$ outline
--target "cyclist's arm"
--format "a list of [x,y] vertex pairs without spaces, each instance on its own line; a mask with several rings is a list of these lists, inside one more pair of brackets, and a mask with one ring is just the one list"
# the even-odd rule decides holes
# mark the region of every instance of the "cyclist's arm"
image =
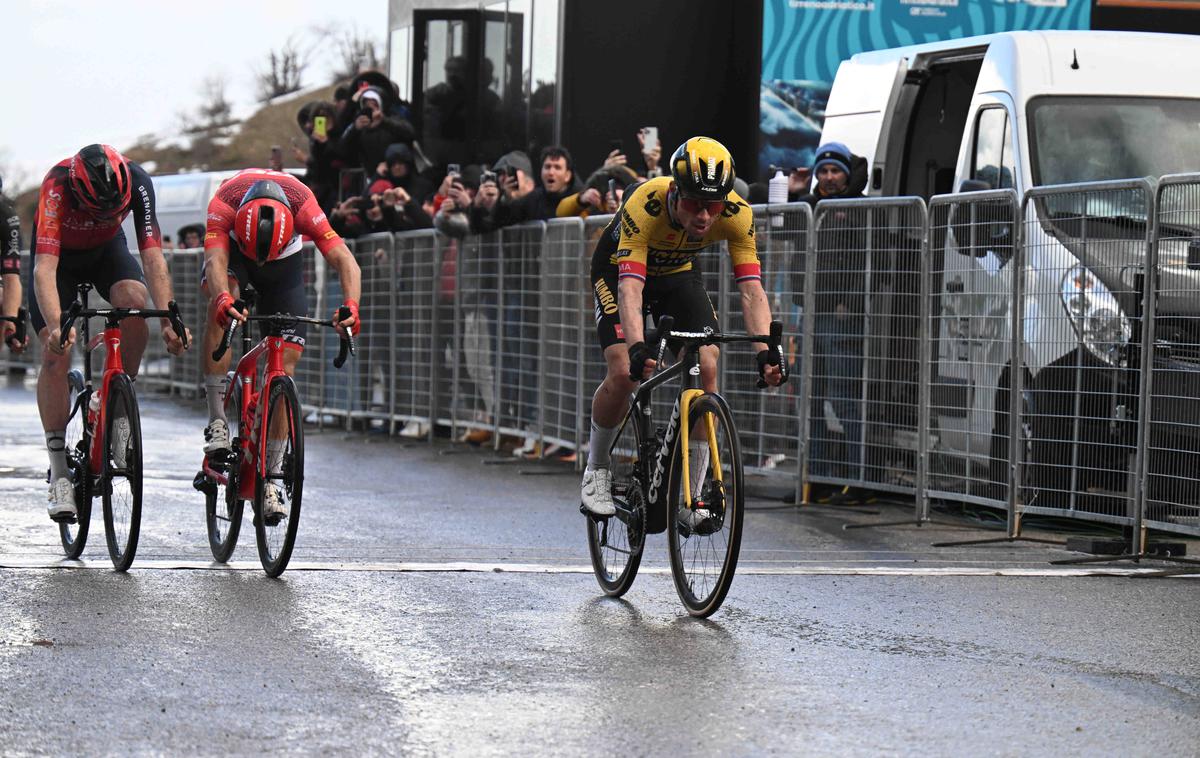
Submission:
[[352,300],[359,303],[361,295],[361,271],[357,262],[343,241],[329,249],[324,255],[328,264],[337,271],[343,294],[343,300]]
[[62,315],[57,286],[57,272],[59,256],[38,251],[36,265],[34,271],[34,289],[36,294],[38,305],[48,329],[53,333],[57,332]]
[[620,321],[626,345],[631,345],[644,341],[644,325],[642,312],[644,281],[633,277],[624,277],[619,280],[618,289],[618,304]]
[[3,298],[0,304],[0,315],[7,316],[15,316],[21,304],[22,298],[22,286],[19,274],[13,273],[4,273],[2,278],[3,290]]
[[[747,331],[752,334],[768,334],[772,317],[769,302],[759,279],[749,279],[738,282],[743,315]],[[756,352],[767,349],[766,343],[753,343],[753,348]]]
[[213,300],[222,293],[230,292],[228,275],[229,257],[230,253],[227,244],[215,244],[211,241],[206,241],[204,252],[205,258],[204,266],[205,270],[204,277],[206,281],[209,299]]

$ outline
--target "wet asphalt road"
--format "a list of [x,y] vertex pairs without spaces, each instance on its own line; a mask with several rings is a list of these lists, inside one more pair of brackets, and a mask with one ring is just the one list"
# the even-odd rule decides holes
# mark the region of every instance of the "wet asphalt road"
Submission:
[[646,568],[624,602],[602,599],[589,572],[574,475],[552,467],[499,464],[491,454],[447,445],[411,444],[328,431],[308,434],[305,512],[293,565],[281,580],[267,580],[258,569],[250,529],[244,532],[233,570],[209,565],[201,500],[189,485],[199,459],[200,406],[143,398],[147,478],[142,547],[128,576],[110,571],[98,522],[83,563],[66,566],[44,508],[44,457],[32,393],[19,385],[0,390],[0,754],[244,754],[272,750],[317,753],[514,754],[963,754],[1200,754],[1200,579],[1128,576],[1075,577],[1047,565],[1067,553],[1041,544],[932,549],[938,539],[981,537],[980,530],[906,527],[844,531],[842,525],[905,516],[902,509],[791,508],[755,501],[747,518],[743,562],[724,608],[709,622],[689,619],[673,595],[662,537],[651,538]]

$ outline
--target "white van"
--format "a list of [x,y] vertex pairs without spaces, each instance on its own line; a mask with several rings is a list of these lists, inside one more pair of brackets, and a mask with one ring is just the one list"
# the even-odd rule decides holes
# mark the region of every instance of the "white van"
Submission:
[[[182,242],[177,236],[180,228],[193,224],[205,225],[209,202],[222,182],[236,174],[236,170],[171,174],[152,177],[155,192],[156,212],[161,234],[169,236],[178,244]],[[134,240],[131,216],[124,224],[127,239]]]
[[[924,197],[970,190],[1012,188],[1021,196],[1032,187],[1200,171],[1200,37],[1112,32],[1013,32],[858,54],[840,65],[829,99],[821,142],[840,141],[870,162],[868,195]],[[1022,425],[1033,485],[1045,506],[1086,508],[1076,495],[1091,492],[1124,493],[1130,450],[1130,397],[1136,397],[1137,374],[1127,365],[1135,315],[1140,236],[1146,232],[1146,207],[1106,208],[1101,215],[1122,220],[1101,234],[1103,244],[1082,244],[1041,204],[1031,203],[1025,221],[1030,268],[1024,306],[1026,385]],[[952,324],[942,318],[934,351],[934,454],[955,455],[973,468],[990,467],[997,482],[999,424],[1007,407],[1008,349],[1012,275],[1002,251],[960,255],[950,234],[941,251],[931,251],[945,270],[937,279],[943,312],[956,314]],[[1151,473],[1177,469],[1185,453],[1193,471],[1200,445],[1200,365],[1193,361],[1166,368],[1184,370],[1183,392],[1176,375],[1171,405],[1156,406],[1154,416],[1179,420],[1176,425],[1158,425],[1153,449],[1178,451],[1151,461]],[[1160,317],[1183,323],[1200,316],[1200,297],[1163,299]],[[1200,271],[1172,269],[1176,291],[1200,291]],[[1076,297],[1080,280],[1088,284],[1088,297]]]

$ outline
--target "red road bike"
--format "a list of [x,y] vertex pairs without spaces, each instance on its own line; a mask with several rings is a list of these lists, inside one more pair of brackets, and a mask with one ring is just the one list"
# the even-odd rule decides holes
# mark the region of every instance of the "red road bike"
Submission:
[[[231,449],[227,456],[206,455],[192,485],[206,495],[206,522],[210,548],[216,562],[227,562],[235,550],[245,503],[252,502],[258,554],[267,576],[277,577],[285,570],[292,553],[298,528],[302,498],[304,455],[301,411],[294,380],[284,372],[283,359],[285,344],[283,337],[267,336],[252,348],[248,330],[243,329],[243,356],[229,375],[224,404],[230,425]],[[334,328],[336,322],[278,313],[267,316],[252,315],[248,319],[277,327],[300,323]],[[283,513],[264,518],[264,503],[268,487],[276,487],[283,505]],[[353,336],[342,336],[339,353],[332,363],[339,369],[356,349]],[[218,361],[227,351],[238,322],[233,321],[212,357]],[[253,292],[248,290],[233,306],[240,311],[253,302]],[[337,321],[350,318],[349,308],[340,308]],[[273,453],[269,449],[269,440],[275,440],[280,448]]]
[[[128,318],[169,318],[174,331],[187,343],[187,334],[176,301],[169,302],[166,310],[118,308],[88,309],[87,302],[92,285],[85,283],[78,286],[78,298],[62,316],[60,326],[60,345],[65,345],[74,322],[81,319],[80,344],[85,345],[83,370],[73,369],[67,374],[71,409],[65,436],[67,459],[75,494],[76,517],[59,520],[60,539],[67,557],[74,560],[81,555],[88,537],[92,498],[101,495],[108,551],[116,570],[125,572],[132,563],[138,546],[142,505],[142,443],[139,409],[131,378],[126,374],[121,357],[121,320]],[[90,353],[101,345],[105,346],[104,368],[99,389],[94,389]],[[105,330],[94,338],[89,338],[89,317],[105,318]]]

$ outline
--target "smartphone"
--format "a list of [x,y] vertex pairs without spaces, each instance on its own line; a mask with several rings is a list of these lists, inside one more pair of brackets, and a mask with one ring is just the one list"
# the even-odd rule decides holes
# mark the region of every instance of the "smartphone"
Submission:
[[457,176],[461,175],[461,168],[460,164],[454,163],[450,163],[447,167],[447,174]]
[[610,153],[614,150],[621,154],[624,154],[623,144],[622,140],[615,139],[610,141]]
[[481,173],[480,181],[480,185],[490,182],[494,184],[498,184],[498,179],[497,174],[489,170],[486,170]]
[[644,153],[648,153],[658,147],[658,132],[657,127],[649,126],[642,129],[644,140],[642,149]]
[[327,136],[328,121],[326,116],[315,116],[313,120],[313,135],[319,137],[323,138]]

